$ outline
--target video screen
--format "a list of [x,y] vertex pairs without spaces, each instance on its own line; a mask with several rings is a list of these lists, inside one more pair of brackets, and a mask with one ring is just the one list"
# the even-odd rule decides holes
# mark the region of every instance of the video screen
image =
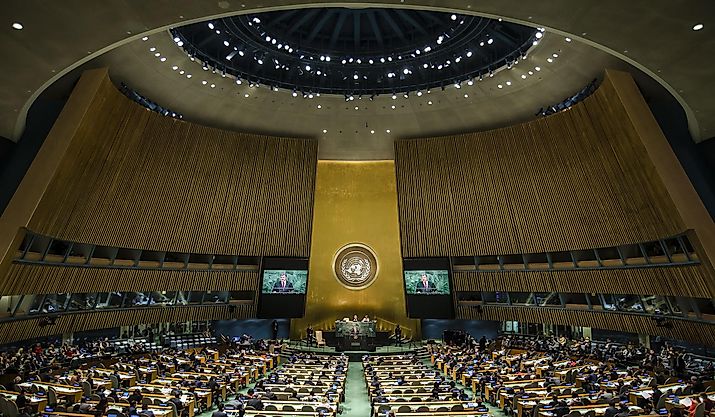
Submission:
[[298,318],[304,315],[309,273],[309,263],[307,258],[279,258],[267,257],[262,260],[261,283],[261,290],[259,295],[258,318]]
[[408,271],[404,271],[404,282],[407,295],[450,295],[449,270],[419,270]]
[[262,294],[306,294],[308,270],[286,270],[268,269],[263,271]]
[[450,290],[451,286],[450,262],[448,258],[403,258],[404,282],[408,317],[422,319],[452,319],[454,315],[454,301]]

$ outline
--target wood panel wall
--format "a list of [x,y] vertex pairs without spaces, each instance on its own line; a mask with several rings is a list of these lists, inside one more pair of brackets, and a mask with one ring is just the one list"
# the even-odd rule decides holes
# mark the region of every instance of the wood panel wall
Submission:
[[38,318],[0,322],[0,343],[6,343],[23,340],[88,330],[145,324],[168,322],[219,320],[249,318],[256,316],[256,305],[241,304],[233,306],[224,305],[172,307],[157,307],[123,310],[83,312],[62,315],[57,318],[56,324],[42,327],[38,325]]
[[530,122],[491,131],[435,138],[396,141],[396,167],[403,257],[444,256],[500,255],[595,248],[653,240],[681,233],[685,228],[671,199],[647,154],[612,84],[607,79],[593,95],[569,110]]
[[603,270],[526,271],[480,272],[456,272],[453,276],[455,291],[495,291],[589,293],[659,295],[682,296],[704,298],[715,298],[715,286],[703,265],[691,265],[689,266],[657,267]]
[[0,294],[6,295],[103,292],[112,291],[225,291],[257,291],[259,286],[259,273],[246,271],[141,270],[135,269],[102,268],[21,264],[14,263],[11,267],[6,279],[0,282]]
[[516,307],[482,306],[481,312],[474,308],[459,306],[457,310],[457,316],[462,319],[504,321],[511,320],[526,323],[548,323],[552,324],[577,326],[657,336],[658,335],[678,340],[682,340],[705,346],[715,346],[715,325],[689,321],[668,319],[668,323],[672,323],[673,328],[658,327],[652,318],[636,315],[590,311],[577,311],[554,308],[536,307]]
[[28,225],[31,231],[63,239],[104,245],[154,250],[232,255],[295,256],[305,257],[309,255],[317,148],[317,140],[280,138],[225,131],[169,118],[147,110],[124,96],[106,79],[91,110],[92,117],[85,118],[75,135],[65,157]]

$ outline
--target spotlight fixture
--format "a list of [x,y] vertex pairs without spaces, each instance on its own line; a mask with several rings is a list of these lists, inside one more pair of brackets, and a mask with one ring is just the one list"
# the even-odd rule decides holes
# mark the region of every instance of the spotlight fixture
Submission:
[[[331,25],[318,24],[325,14],[302,11],[291,11],[291,19],[281,11],[260,14],[232,16],[170,29],[172,39],[183,48],[189,57],[197,57],[202,64],[233,77],[248,76],[254,83],[280,80],[282,88],[342,95],[350,102],[349,95],[372,97],[378,95],[411,92],[420,96],[428,89],[466,82],[471,86],[479,71],[487,75],[490,67],[500,71],[507,63],[504,57],[509,57],[509,66],[516,65],[515,59],[522,59],[534,40],[544,37],[540,29],[491,19],[434,12],[405,10],[404,15],[433,13],[435,18],[418,31],[428,36],[428,42],[412,33],[407,36],[391,36],[389,27],[384,30],[391,40],[384,39],[387,54],[373,54],[356,39],[353,31]],[[350,9],[324,8],[332,17],[352,19],[356,12]],[[331,49],[331,57],[319,40],[333,36],[337,29],[339,39],[345,39]],[[304,29],[318,32],[309,37],[302,29],[294,30],[289,25],[295,18],[305,22]],[[489,44],[489,54],[475,53],[475,48]],[[406,16],[404,20],[419,21],[418,16]],[[248,53],[252,60],[236,59]],[[469,58],[469,66],[456,65]],[[410,79],[419,72],[420,81]],[[374,83],[361,82],[368,79]],[[182,39],[192,39],[190,43]],[[250,45],[251,51],[244,49]]]
[[695,24],[692,28],[693,31],[699,31],[703,29],[704,27],[705,26],[701,23],[697,23],[699,24]]

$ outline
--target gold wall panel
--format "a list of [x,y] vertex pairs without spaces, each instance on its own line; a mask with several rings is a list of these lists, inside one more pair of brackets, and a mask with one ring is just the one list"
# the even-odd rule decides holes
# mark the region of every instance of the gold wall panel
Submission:
[[[395,171],[394,163],[390,161],[362,162],[319,161],[317,171],[312,238],[310,254],[310,270],[305,317],[292,322],[291,334],[293,338],[304,336],[307,325],[312,325],[317,330],[327,330],[331,328],[335,319],[356,314],[361,317],[365,314],[378,317],[414,331],[416,336],[419,331],[419,321],[407,319],[403,286]],[[375,253],[379,267],[379,274],[371,285],[361,290],[348,289],[336,279],[333,269],[333,261],[337,250],[350,243],[361,243],[370,247]]]

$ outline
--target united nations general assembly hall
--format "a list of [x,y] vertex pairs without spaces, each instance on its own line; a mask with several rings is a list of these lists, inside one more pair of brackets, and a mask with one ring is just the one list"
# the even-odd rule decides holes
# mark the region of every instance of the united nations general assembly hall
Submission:
[[700,417],[715,417],[715,5],[709,0],[673,1],[365,0],[359,1],[251,0],[71,1],[5,0],[0,18],[0,189],[0,417]]

